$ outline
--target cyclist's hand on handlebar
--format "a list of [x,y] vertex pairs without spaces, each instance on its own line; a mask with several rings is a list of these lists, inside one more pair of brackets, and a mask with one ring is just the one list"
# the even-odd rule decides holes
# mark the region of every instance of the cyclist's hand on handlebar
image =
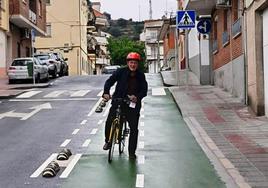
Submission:
[[137,101],[137,97],[134,95],[128,95],[129,98],[131,102],[136,103]]
[[103,94],[102,98],[103,98],[107,101],[109,101],[110,97],[111,98],[109,94]]

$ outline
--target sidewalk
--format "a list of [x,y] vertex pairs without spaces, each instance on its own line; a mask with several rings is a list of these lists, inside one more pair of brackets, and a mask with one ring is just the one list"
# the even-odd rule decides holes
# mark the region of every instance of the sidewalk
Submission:
[[42,88],[47,87],[51,84],[49,82],[45,83],[31,84],[33,83],[25,84],[8,84],[8,78],[6,77],[0,77],[0,99],[11,98],[16,96],[30,89],[35,88]]
[[[169,88],[181,112],[184,119],[195,138],[209,158],[220,175],[225,174],[228,176],[222,178],[228,181],[228,178],[242,188],[250,187],[263,188],[268,188],[268,119],[265,117],[257,117],[253,114],[251,114],[247,106],[240,102],[238,98],[235,98],[220,89],[213,86],[202,86],[189,83],[189,87],[183,86],[174,86]],[[168,82],[168,79],[174,79],[171,72],[161,72],[164,82]]]

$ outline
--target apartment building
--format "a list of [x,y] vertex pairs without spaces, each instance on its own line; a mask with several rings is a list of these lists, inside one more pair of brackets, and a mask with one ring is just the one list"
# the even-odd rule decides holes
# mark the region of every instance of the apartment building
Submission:
[[64,57],[68,58],[69,70],[70,75],[82,75],[89,74],[91,65],[88,60],[87,47],[87,34],[89,6],[89,1],[85,0],[46,0],[46,4],[47,12],[46,11],[47,21],[46,27],[47,37],[38,37],[36,40],[35,45],[37,52],[60,51],[64,56]]

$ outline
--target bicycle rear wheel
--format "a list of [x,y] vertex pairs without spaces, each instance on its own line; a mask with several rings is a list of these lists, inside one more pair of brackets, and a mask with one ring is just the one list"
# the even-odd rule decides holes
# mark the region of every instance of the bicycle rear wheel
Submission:
[[111,132],[111,136],[109,141],[110,147],[108,155],[108,162],[111,163],[112,161],[114,149],[114,147],[116,143],[116,127],[114,126],[112,126]]
[[123,122],[122,129],[120,132],[120,136],[119,139],[120,137],[119,144],[119,154],[122,154],[124,151],[124,149],[126,141],[127,134],[126,133],[127,129],[126,124],[126,122]]

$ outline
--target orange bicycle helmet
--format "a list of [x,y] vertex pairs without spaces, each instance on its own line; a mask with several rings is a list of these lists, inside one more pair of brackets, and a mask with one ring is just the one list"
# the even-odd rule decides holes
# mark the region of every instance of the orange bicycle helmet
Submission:
[[141,58],[140,54],[139,54],[135,52],[130,52],[127,56],[127,61],[132,60],[140,61],[141,59]]

